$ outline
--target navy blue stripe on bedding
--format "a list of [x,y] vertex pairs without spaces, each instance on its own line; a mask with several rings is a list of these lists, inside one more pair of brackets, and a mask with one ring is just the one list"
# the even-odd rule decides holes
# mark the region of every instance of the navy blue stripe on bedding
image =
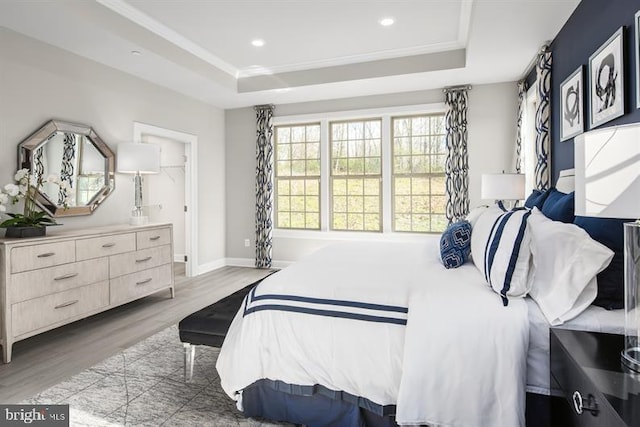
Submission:
[[501,294],[504,306],[508,305],[507,293],[510,288],[511,282],[522,244],[527,224],[527,219],[531,214],[530,210],[522,216],[520,227],[515,241],[513,247],[505,277],[504,285]]
[[[484,257],[484,271],[485,279],[487,283],[491,284],[491,277],[490,273],[491,267],[489,264],[490,248],[494,241],[494,232],[503,219],[503,215],[500,215],[496,220],[493,225],[489,234],[485,248]],[[491,266],[493,262],[493,259],[491,259]],[[499,244],[499,238],[498,241]]]
[[491,276],[490,274],[500,242],[504,229],[510,218],[514,212],[512,211],[501,216],[499,220],[499,225],[496,231],[494,236],[491,237],[491,244],[489,250],[487,265],[487,273],[489,277],[489,282],[491,285]]
[[263,311],[267,310],[272,311],[282,311],[293,312],[331,317],[368,321],[373,322],[406,325],[407,321],[406,319],[400,319],[377,316],[365,315],[361,314],[328,310],[312,309],[305,307],[300,307],[272,304],[252,307],[245,310],[244,316],[259,311]]
[[[248,293],[245,299],[243,317],[254,312],[270,310],[293,312],[315,315],[373,322],[406,325],[406,317],[401,317],[409,312],[407,307],[377,304],[354,301],[327,299],[315,298],[292,295],[282,295],[274,294],[256,295],[257,286]],[[347,311],[352,308],[359,309],[364,309],[381,312],[379,316]],[[295,303],[315,304],[326,307],[320,308],[313,308],[302,306],[296,306]],[[272,304],[252,304],[256,302],[263,302],[271,299]]]
[[290,295],[286,295],[270,294],[255,296],[252,291],[251,302],[270,299],[277,300],[292,301],[331,305],[349,307],[353,307],[374,310],[395,312],[404,313],[408,313],[408,307],[393,306],[344,300],[325,299]]

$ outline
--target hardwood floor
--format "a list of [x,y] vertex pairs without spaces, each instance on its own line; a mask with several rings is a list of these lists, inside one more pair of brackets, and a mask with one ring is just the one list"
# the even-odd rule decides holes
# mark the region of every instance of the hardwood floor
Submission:
[[14,344],[12,363],[0,365],[0,404],[17,403],[75,374],[179,321],[188,315],[219,300],[235,291],[268,275],[270,270],[239,267],[226,267],[192,278],[184,278],[184,267],[176,263],[175,299],[170,299],[168,290],[27,339]]

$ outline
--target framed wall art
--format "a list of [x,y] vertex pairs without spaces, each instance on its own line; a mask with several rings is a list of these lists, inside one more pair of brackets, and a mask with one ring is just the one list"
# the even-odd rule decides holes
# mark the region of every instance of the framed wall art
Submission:
[[594,128],[624,114],[624,58],[623,33],[624,27],[620,27],[601,47],[590,56],[589,61],[589,122],[590,128]]
[[560,86],[561,102],[561,133],[560,131],[561,141],[564,141],[574,137],[584,131],[583,88],[583,67],[581,66],[562,82]]
[[636,60],[635,64],[636,80],[636,107],[640,109],[640,10],[635,15],[634,25],[635,29],[635,39],[635,54]]

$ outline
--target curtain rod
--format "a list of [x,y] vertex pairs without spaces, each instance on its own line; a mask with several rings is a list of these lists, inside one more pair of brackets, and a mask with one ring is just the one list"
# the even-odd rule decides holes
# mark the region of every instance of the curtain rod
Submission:
[[518,81],[524,81],[532,70],[536,65],[538,58],[546,52],[550,47],[550,41],[546,41],[541,47],[538,51],[530,61],[525,69],[525,71],[522,75],[521,79]]
[[452,86],[443,88],[443,92],[446,93],[451,91],[464,90],[471,90],[472,88],[472,86],[467,84],[468,85],[464,85]]
[[254,109],[258,110],[257,109],[269,108],[274,109],[275,107],[275,105],[273,104],[263,104],[261,105],[256,105],[255,104]]

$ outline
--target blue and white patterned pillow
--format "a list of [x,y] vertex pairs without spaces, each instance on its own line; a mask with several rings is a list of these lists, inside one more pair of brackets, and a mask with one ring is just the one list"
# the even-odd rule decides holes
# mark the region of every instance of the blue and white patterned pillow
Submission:
[[471,244],[473,262],[483,275],[488,283],[494,291],[501,295],[504,305],[508,305],[508,297],[523,297],[529,292],[528,276],[530,265],[530,235],[527,226],[527,220],[531,213],[528,209],[518,209],[506,212],[502,206],[497,205],[488,209],[477,221],[473,229]]
[[471,233],[472,229],[471,225],[468,221],[464,220],[459,222],[451,224],[442,235],[440,241],[440,251],[443,264],[447,269],[452,268],[457,268],[466,262],[469,258],[471,250]]

